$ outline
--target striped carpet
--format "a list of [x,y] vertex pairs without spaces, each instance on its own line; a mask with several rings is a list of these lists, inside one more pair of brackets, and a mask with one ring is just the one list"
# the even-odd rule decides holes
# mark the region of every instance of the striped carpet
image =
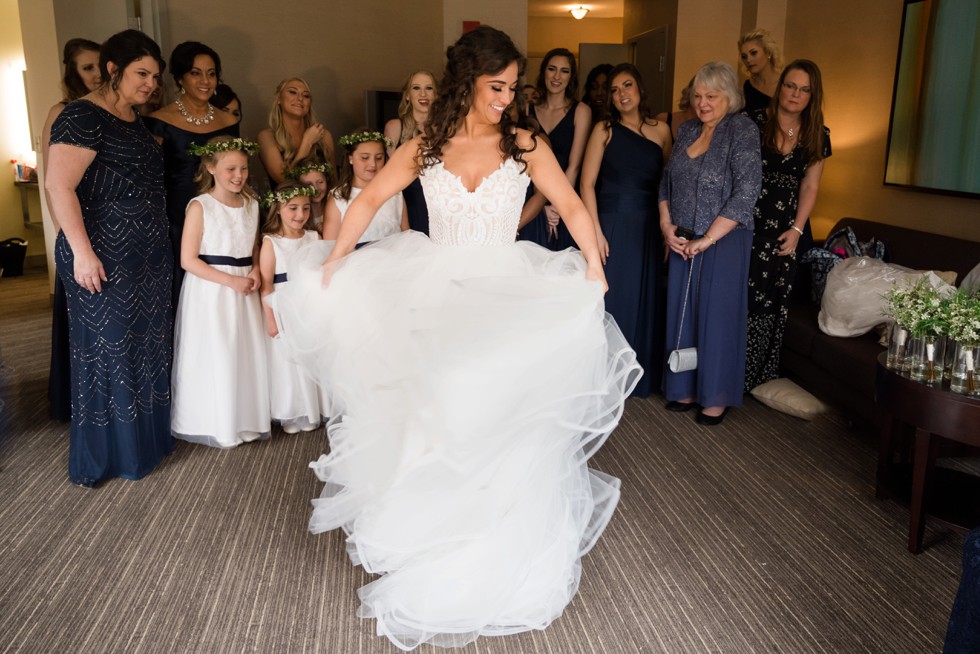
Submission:
[[[618,514],[586,561],[580,592],[561,618],[543,632],[479,640],[462,651],[474,654],[656,652],[939,652],[959,574],[961,536],[938,527],[927,528],[924,553],[914,557],[906,551],[907,510],[894,502],[874,500],[874,451],[867,436],[854,433],[835,415],[809,423],[779,414],[751,401],[715,429],[698,427],[690,414],[669,414],[658,400],[630,400],[623,423],[593,463],[624,481]],[[356,618],[356,590],[370,578],[348,562],[340,533],[311,536],[306,529],[310,501],[321,489],[306,465],[326,449],[325,433],[285,436],[224,452],[184,443],[150,476],[139,482],[113,480],[91,491],[67,482],[67,426],[49,421],[45,396],[49,324],[46,278],[37,272],[23,278],[0,280],[0,355],[3,366],[0,465],[0,650],[16,652],[271,652],[378,653],[397,650],[373,633],[373,622]]]

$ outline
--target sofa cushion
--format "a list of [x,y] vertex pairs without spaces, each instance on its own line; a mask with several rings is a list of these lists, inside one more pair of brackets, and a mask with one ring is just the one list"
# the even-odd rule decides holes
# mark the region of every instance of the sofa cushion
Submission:
[[819,308],[807,302],[808,303],[794,304],[789,307],[787,322],[783,340],[783,349],[788,349],[806,358],[812,357],[813,340],[815,336],[819,332],[817,319]]
[[851,338],[836,337],[817,332],[814,338],[811,359],[814,365],[829,373],[838,377],[842,386],[850,387],[861,393],[866,394],[869,402],[873,402],[873,396],[875,388],[877,357],[884,350],[878,343],[878,335],[874,332]]

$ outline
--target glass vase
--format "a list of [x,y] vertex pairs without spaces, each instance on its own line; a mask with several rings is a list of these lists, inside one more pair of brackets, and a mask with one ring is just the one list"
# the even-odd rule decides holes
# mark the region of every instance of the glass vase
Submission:
[[920,356],[924,356],[924,352],[921,351],[924,346],[923,338],[910,335],[907,338],[905,349],[904,358],[899,360],[899,370],[902,374],[909,375],[911,374],[914,360]]
[[930,386],[942,385],[944,370],[944,353],[945,339],[941,337],[927,336],[917,342],[912,354],[910,377],[914,380]]
[[980,361],[980,344],[974,343],[963,344],[957,342],[953,349],[952,366],[950,374],[950,390],[957,393],[976,397],[980,397],[980,382],[977,378],[976,368]]
[[895,370],[901,370],[903,365],[906,361],[907,344],[909,335],[908,330],[896,322],[893,322],[889,330],[888,348],[886,362],[886,367]]

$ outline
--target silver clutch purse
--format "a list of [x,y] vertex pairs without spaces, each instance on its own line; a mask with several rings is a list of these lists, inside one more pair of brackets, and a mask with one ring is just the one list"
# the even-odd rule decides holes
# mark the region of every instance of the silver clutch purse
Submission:
[[[678,327],[677,339],[674,350],[670,353],[667,361],[669,370],[674,373],[686,372],[697,369],[697,347],[680,348],[681,335],[689,296],[695,259],[692,258],[687,280],[684,301]],[[698,292],[700,285],[700,265],[699,268],[699,277]]]

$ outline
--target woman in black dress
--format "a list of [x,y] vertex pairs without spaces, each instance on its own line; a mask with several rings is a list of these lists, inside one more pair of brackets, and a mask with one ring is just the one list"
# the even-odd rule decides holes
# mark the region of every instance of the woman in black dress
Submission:
[[743,84],[743,92],[745,100],[745,112],[749,113],[768,107],[777,89],[781,63],[778,46],[768,31],[758,28],[741,36],[738,42],[741,69],[749,76]]
[[632,395],[644,398],[658,387],[663,363],[664,294],[662,289],[664,252],[659,226],[658,185],[665,161],[669,157],[672,140],[667,124],[654,119],[645,101],[646,94],[639,71],[631,64],[620,64],[610,72],[609,119],[595,126],[585,153],[581,182],[581,196],[595,223],[599,247],[609,285],[605,301],[606,311],[614,317],[645,372]]
[[813,61],[801,59],[788,64],[780,78],[778,95],[768,109],[755,112],[752,116],[760,126],[762,153],[762,190],[754,209],[754,234],[748,282],[748,328],[745,385],[747,391],[778,376],[780,351],[787,318],[787,308],[797,264],[797,246],[804,233],[817,196],[825,158],[831,155],[829,131],[823,124],[821,73]]
[[66,290],[69,307],[72,366],[72,417],[68,474],[73,483],[90,486],[110,476],[137,479],[151,471],[174,447],[170,429],[170,373],[172,353],[171,288],[173,260],[164,205],[163,154],[134,107],[147,101],[164,67],[159,47],[142,32],[128,30],[112,36],[102,45],[100,60],[102,87],[69,104],[53,124],[45,190],[62,227],[55,244],[56,267]]
[[[46,167],[48,160],[48,147],[53,123],[69,103],[95,90],[100,86],[99,59],[100,45],[87,39],[73,38],[66,42],[63,53],[64,71],[62,85],[64,100],[55,104],[50,110],[43,127],[41,144],[42,154],[42,165]],[[52,314],[52,335],[48,390],[51,418],[68,422],[71,418],[71,377],[70,368],[68,306],[64,287],[59,276],[55,274]],[[55,234],[60,228],[57,217],[51,212]]]
[[[553,153],[573,187],[577,186],[583,156],[591,125],[591,111],[587,105],[576,100],[578,80],[574,55],[562,47],[548,52],[542,61],[537,81],[538,103],[529,107],[529,115],[540,127],[549,140]],[[556,251],[576,246],[554,208],[549,203],[538,216],[521,228],[520,237]]]
[[[190,145],[203,145],[216,136],[239,136],[239,120],[231,114],[217,110],[210,102],[221,79],[221,59],[214,50],[202,43],[191,41],[176,45],[170,57],[170,68],[177,87],[177,99],[145,119],[147,127],[162,146],[164,155],[168,218],[175,262],[179,258],[185,213],[188,203],[199,193],[194,178],[199,168],[200,158],[187,152]],[[175,312],[184,271],[178,264],[174,272],[173,297],[172,305]]]

